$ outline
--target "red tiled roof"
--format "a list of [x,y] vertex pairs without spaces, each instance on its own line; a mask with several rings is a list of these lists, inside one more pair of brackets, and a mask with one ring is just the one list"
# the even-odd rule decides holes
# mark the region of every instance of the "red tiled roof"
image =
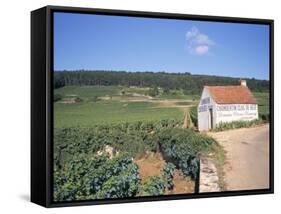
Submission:
[[240,86],[206,86],[211,96],[215,101],[216,103],[221,104],[257,104],[257,102],[255,98],[247,86],[243,86],[239,85]]

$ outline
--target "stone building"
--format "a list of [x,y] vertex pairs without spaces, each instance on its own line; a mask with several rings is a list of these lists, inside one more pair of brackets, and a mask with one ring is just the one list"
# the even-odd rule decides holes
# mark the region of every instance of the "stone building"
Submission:
[[217,124],[222,122],[243,121],[248,121],[258,119],[258,107],[257,102],[255,98],[249,89],[245,80],[241,80],[240,85],[232,86],[204,86],[204,87],[198,107],[198,127],[199,131],[209,130],[215,128]]

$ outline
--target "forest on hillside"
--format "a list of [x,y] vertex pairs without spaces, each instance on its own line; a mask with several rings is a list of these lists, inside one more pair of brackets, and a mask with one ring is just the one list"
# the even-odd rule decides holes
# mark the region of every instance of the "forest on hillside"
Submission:
[[[100,85],[104,86],[115,85],[145,87],[160,87],[166,90],[181,89],[185,90],[187,94],[200,94],[204,85],[235,85],[239,84],[239,78],[205,75],[195,75],[187,72],[185,73],[178,73],[156,72],[135,72],[117,71],[95,70],[90,71],[86,70],[67,71],[54,71],[54,88],[58,88],[66,86],[79,85]],[[250,89],[255,92],[268,92],[270,84],[268,80],[258,80],[254,78],[242,78],[247,80],[247,84]]]

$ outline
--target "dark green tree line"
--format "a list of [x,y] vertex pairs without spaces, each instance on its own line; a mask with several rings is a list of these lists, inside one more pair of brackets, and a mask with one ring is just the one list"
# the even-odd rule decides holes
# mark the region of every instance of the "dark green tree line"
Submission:
[[[205,75],[193,75],[189,73],[177,73],[155,72],[136,72],[114,71],[105,71],[101,70],[95,71],[80,70],[78,71],[58,71],[54,72],[54,87],[57,88],[65,86],[76,85],[101,85],[105,86],[110,85],[134,86],[143,87],[150,87],[152,88],[161,87],[165,90],[182,89],[193,94],[197,94],[201,92],[204,85],[239,85],[239,78]],[[252,78],[246,78],[248,87],[252,90],[256,92],[265,92],[269,91],[269,81],[265,80],[259,80]]]

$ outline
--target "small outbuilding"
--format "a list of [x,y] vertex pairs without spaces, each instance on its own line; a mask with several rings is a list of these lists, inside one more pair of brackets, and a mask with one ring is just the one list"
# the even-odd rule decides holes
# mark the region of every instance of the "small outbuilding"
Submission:
[[258,107],[257,102],[250,90],[247,86],[246,80],[240,80],[240,85],[230,86],[204,86],[204,87],[198,107],[198,127],[199,131],[206,131],[215,128],[217,124],[222,122],[243,121],[248,121],[258,119]]

